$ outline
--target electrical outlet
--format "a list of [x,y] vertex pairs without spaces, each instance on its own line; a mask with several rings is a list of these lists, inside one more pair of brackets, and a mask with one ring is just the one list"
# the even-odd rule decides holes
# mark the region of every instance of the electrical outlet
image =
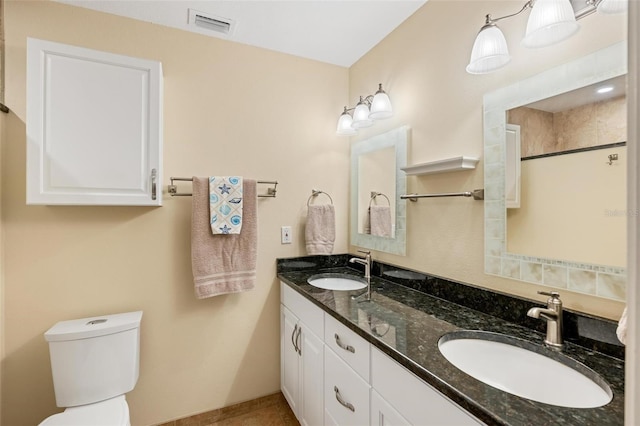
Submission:
[[292,242],[292,231],[291,226],[282,226],[281,229],[281,243],[284,244],[291,244]]

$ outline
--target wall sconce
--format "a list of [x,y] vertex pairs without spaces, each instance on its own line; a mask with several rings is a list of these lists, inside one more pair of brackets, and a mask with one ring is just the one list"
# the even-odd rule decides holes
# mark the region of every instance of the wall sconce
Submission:
[[[378,90],[374,95],[360,96],[359,101],[354,108],[348,108],[345,105],[343,113],[339,116],[336,133],[339,135],[349,136],[357,134],[357,129],[373,126],[374,120],[388,118],[394,115],[389,97],[382,88],[382,84],[380,82]],[[353,116],[349,113],[353,110]]]
[[580,12],[576,14],[569,0],[530,0],[516,13],[493,19],[488,13],[484,26],[479,31],[473,46],[470,61],[465,70],[471,74],[483,74],[492,72],[505,66],[511,61],[505,37],[501,30],[497,27],[496,22],[501,20],[519,15],[527,9],[531,9],[524,37],[521,42],[523,46],[531,48],[545,47],[562,41],[570,37],[578,31],[580,25],[575,21],[597,10],[603,13],[624,13],[627,8],[628,0],[586,0],[585,12]]

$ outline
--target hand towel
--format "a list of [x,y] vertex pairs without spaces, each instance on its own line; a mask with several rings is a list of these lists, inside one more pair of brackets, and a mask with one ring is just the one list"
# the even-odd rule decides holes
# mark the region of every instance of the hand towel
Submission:
[[616,332],[617,336],[621,343],[625,344],[626,346],[627,334],[627,308],[626,306],[620,318]]
[[306,246],[307,254],[332,254],[335,238],[335,213],[333,205],[310,205],[308,208],[306,225],[305,230]]
[[242,230],[240,234],[230,235],[213,235],[210,228],[209,203],[209,179],[193,177],[192,222],[191,238],[192,264],[196,297],[200,299],[223,294],[240,292],[252,289],[255,285],[257,249],[257,202],[256,181],[245,179],[243,183],[244,201]]
[[214,235],[219,234],[240,234],[242,227],[243,201],[243,181],[242,177],[230,176],[225,177],[209,177],[209,209],[211,230]]
[[391,223],[391,210],[389,206],[377,206],[373,205],[369,209],[371,235],[385,237],[389,238],[391,235],[392,226]]

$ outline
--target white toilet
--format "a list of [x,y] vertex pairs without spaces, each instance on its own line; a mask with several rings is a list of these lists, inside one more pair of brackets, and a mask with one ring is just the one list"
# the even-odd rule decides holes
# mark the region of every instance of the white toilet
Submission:
[[139,374],[139,333],[142,311],[126,313],[59,322],[46,332],[44,336],[49,343],[50,355],[57,407],[66,407],[64,412],[50,416],[42,422],[39,426],[97,426],[101,425],[118,426],[130,426],[129,409],[124,395],[135,387]]

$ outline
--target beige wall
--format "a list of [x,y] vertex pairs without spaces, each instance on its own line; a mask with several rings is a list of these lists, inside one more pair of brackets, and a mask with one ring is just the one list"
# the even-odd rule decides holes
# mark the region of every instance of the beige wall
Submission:
[[[522,187],[520,208],[507,209],[507,251],[534,257],[549,257],[563,260],[621,267],[626,267],[626,168],[627,150],[625,146],[529,160],[521,163],[521,181]],[[609,154],[618,154],[620,160],[607,165]]]
[[[383,84],[394,105],[395,116],[364,130],[351,140],[357,141],[402,125],[409,125],[412,129],[409,165],[458,156],[483,156],[482,99],[483,94],[610,45],[626,37],[626,16],[592,15],[580,21],[581,29],[574,37],[558,45],[540,49],[525,49],[519,44],[526,26],[527,13],[499,23],[505,34],[513,58],[507,68],[486,76],[473,76],[465,72],[474,39],[488,12],[497,17],[515,12],[522,5],[511,2],[488,2],[431,0],[395,31],[350,68],[350,100],[374,91],[378,82]],[[541,286],[484,274],[483,203],[464,198],[435,198],[407,204],[407,257],[374,252],[374,258],[437,275],[521,296],[543,300],[536,292]],[[427,193],[466,191],[483,187],[483,164],[482,160],[474,171],[412,177],[408,178],[408,192]],[[561,296],[567,307],[616,319],[622,311],[622,303],[566,291]]]
[[[331,193],[337,212],[336,252],[347,251],[349,142],[334,136],[336,119],[348,97],[348,73],[347,69],[242,45],[46,1],[10,1],[6,3],[6,101],[13,111],[6,119],[7,137],[2,140],[2,229],[5,240],[4,320],[2,373],[2,425],[33,425],[57,411],[44,332],[57,321],[110,313],[143,310],[141,337],[141,374],[136,388],[127,396],[134,426],[158,423],[269,394],[279,391],[279,296],[274,259],[304,254],[303,227],[307,199],[314,187]],[[27,36],[161,61],[164,69],[164,169],[166,186],[169,176],[198,176],[234,174],[279,181],[277,198],[259,200],[258,280],[254,291],[197,301],[194,296],[190,263],[190,197],[166,197],[162,208],[25,206],[25,52]],[[294,244],[280,245],[280,226],[293,226]]]

